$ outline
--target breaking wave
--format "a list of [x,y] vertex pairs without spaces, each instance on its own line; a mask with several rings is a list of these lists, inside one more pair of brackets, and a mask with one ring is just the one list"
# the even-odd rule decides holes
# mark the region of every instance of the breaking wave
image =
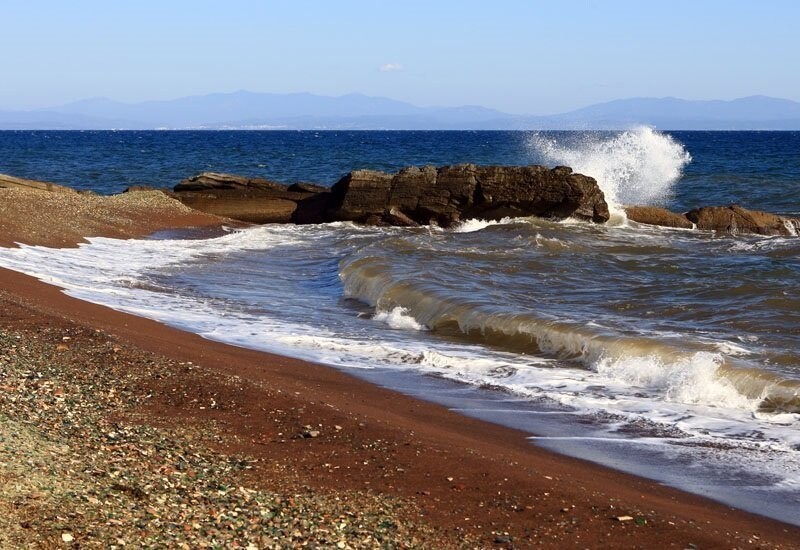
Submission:
[[691,156],[681,144],[667,134],[644,126],[618,133],[597,133],[555,138],[538,132],[529,137],[528,144],[533,154],[546,164],[568,165],[575,171],[595,178],[603,191],[612,212],[621,213],[621,205],[630,204],[648,205],[665,203],[671,196],[673,186],[681,176],[684,168],[691,160]]
[[426,284],[394,279],[390,271],[375,258],[367,255],[343,265],[340,274],[347,296],[364,302],[376,308],[375,319],[386,322],[392,327],[419,330],[423,327],[445,334],[459,335],[466,340],[514,352],[532,355],[544,355],[578,365],[595,372],[608,381],[655,391],[666,401],[757,411],[762,410],[800,413],[800,384],[761,371],[731,367],[716,349],[685,342],[679,347],[668,342],[645,337],[623,336],[596,326],[551,320],[529,312],[513,313],[499,310],[479,301],[469,301],[441,295]]

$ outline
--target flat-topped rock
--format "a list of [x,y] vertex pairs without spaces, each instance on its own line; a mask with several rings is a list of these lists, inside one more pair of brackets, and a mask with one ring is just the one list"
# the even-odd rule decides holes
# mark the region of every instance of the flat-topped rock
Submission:
[[229,174],[212,172],[205,172],[183,180],[174,188],[174,192],[193,191],[243,190],[286,190],[286,186],[273,181],[261,178],[254,178]]
[[676,228],[692,229],[695,225],[683,214],[679,214],[668,210],[664,208],[649,206],[628,206],[624,209],[629,220],[644,224]]
[[[253,178],[222,173],[206,172],[182,181],[175,187],[171,195],[190,207],[203,212],[251,223],[299,223],[309,217],[297,213],[299,204],[303,204],[317,196],[319,192],[312,189],[309,184],[296,184],[288,187],[280,183],[261,178]],[[319,215],[309,222],[319,221]]]
[[331,188],[331,205],[327,214],[328,221],[352,221],[364,223],[379,220],[391,225],[403,218],[403,225],[436,223],[447,227],[460,220],[471,218],[498,219],[509,216],[536,216],[557,219],[571,217],[601,223],[609,219],[608,207],[602,192],[593,178],[573,173],[571,169],[564,167],[550,169],[540,166],[478,166],[471,164],[437,167],[430,166],[405,168],[395,174],[369,170],[357,170],[348,174]]

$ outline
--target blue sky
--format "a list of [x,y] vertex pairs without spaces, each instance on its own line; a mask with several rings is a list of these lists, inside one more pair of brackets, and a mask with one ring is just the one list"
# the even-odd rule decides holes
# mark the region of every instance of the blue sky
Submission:
[[22,109],[49,106],[98,95],[128,102],[243,89],[267,92],[311,92],[333,96],[353,92],[390,97],[424,105],[478,104],[517,113],[550,114],[612,99],[639,96],[673,96],[691,99],[726,99],[761,94],[800,100],[800,2],[775,0],[553,1],[484,0],[304,1],[180,0],[96,1],[0,0],[0,109]]

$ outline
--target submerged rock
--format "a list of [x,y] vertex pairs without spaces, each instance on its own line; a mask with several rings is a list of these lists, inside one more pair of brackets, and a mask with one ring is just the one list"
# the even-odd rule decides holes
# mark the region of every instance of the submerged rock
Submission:
[[731,235],[748,234],[755,234],[767,236],[800,236],[800,219],[782,216],[766,212],[746,209],[736,205],[730,206],[712,206],[697,208],[683,214],[678,214],[662,208],[646,206],[626,206],[625,209],[628,219],[640,223],[667,227],[688,228],[693,228]]
[[732,234],[743,234],[747,233],[771,236],[797,236],[800,232],[800,219],[784,217],[761,211],[748,210],[737,205],[729,206],[715,206],[698,208],[686,213],[686,218],[695,223],[698,229],[710,230]]
[[685,215],[676,213],[660,207],[644,206],[628,206],[624,209],[629,220],[644,224],[667,227],[691,229],[695,226]]

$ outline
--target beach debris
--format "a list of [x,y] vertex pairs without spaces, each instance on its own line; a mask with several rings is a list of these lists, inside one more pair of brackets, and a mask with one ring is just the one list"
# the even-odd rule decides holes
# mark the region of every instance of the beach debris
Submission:
[[316,438],[320,436],[321,432],[317,429],[310,425],[304,425],[301,433],[300,434],[302,438]]
[[61,536],[61,540],[65,543],[70,543],[74,541],[74,537],[71,533],[67,532],[63,532]]
[[631,516],[627,515],[620,515],[622,516],[617,516],[613,518],[615,520],[619,522],[626,522],[634,520],[635,519]]

